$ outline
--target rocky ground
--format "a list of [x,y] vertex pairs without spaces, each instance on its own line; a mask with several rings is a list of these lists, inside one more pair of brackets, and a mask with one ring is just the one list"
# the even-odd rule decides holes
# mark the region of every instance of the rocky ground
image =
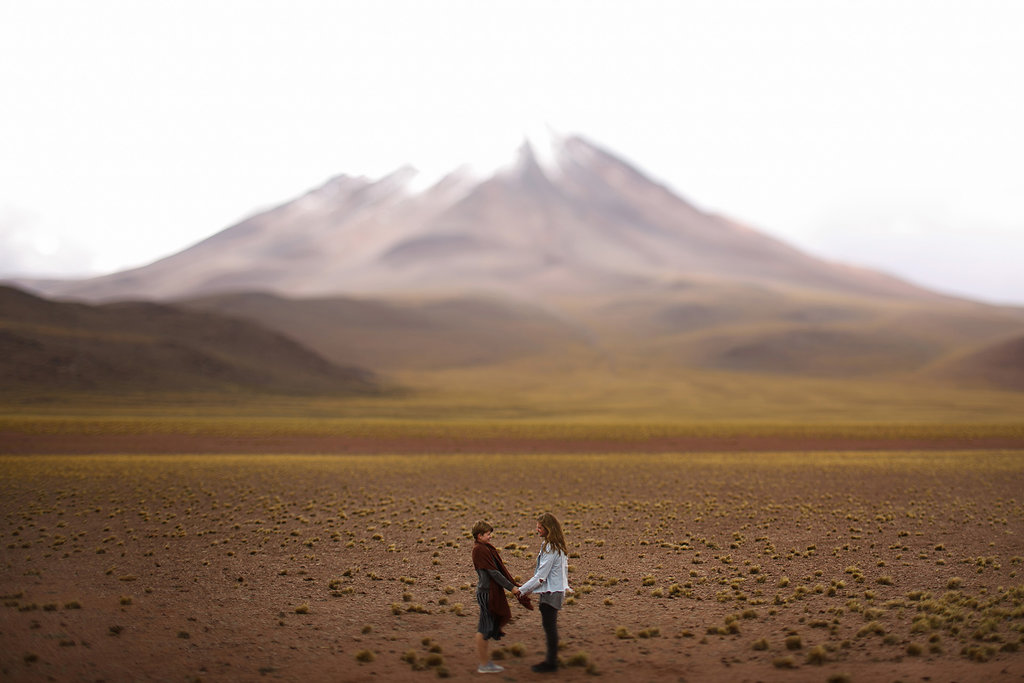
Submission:
[[[1021,633],[1024,628],[1024,452],[985,450],[767,453],[518,453],[407,455],[81,455],[1,457],[0,671],[5,681],[379,680],[477,679],[472,644],[477,615],[468,529],[480,518],[490,521],[507,566],[524,581],[530,575],[538,543],[532,533],[536,514],[549,509],[561,518],[570,546],[573,595],[561,614],[563,679],[655,681],[955,681],[1024,679]],[[495,680],[534,680],[530,666],[543,656],[540,616],[513,603],[515,618],[494,653],[506,671]]]

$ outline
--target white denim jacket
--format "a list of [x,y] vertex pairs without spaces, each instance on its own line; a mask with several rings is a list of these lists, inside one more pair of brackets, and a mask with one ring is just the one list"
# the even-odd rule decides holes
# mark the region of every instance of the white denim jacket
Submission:
[[524,595],[534,592],[573,592],[568,583],[567,572],[567,558],[565,554],[556,550],[545,543],[538,554],[535,574],[520,587],[520,592]]

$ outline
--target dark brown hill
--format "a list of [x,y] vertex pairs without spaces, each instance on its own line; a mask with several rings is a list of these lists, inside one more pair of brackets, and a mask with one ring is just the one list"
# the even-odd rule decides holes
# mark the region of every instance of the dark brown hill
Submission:
[[12,288],[0,287],[0,386],[9,391],[188,392],[254,390],[269,393],[339,393],[376,391],[375,377],[368,371],[335,365],[282,334],[267,329],[251,321],[153,303],[128,302],[95,306],[44,300]]

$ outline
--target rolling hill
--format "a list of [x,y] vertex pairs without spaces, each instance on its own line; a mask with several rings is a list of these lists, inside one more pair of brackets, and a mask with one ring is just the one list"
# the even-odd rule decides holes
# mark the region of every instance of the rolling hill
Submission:
[[300,340],[303,345],[336,362],[347,362],[388,372],[491,365],[529,356],[566,353],[590,346],[588,332],[563,317],[532,306],[498,299],[464,298],[416,300],[379,300],[342,297],[310,299],[288,299],[264,293],[222,295],[178,302],[180,307],[243,317]]
[[994,387],[1014,391],[1024,391],[1024,335],[988,344],[981,348],[958,354],[946,360],[933,370],[936,376],[951,379],[972,386]]
[[130,302],[94,305],[48,301],[8,287],[0,287],[0,386],[4,392],[138,392],[142,393],[252,391],[291,394],[337,394],[372,393],[379,390],[376,378],[369,371],[333,364],[291,339],[246,320],[147,302]]

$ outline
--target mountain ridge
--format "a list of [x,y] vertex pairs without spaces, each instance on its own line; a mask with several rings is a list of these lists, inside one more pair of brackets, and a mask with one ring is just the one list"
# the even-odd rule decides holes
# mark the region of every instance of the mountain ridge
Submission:
[[416,186],[414,169],[404,167],[377,180],[341,174],[293,200],[253,215],[188,248],[146,266],[86,280],[18,282],[44,295],[96,301],[136,298],[169,300],[241,291],[269,291],[285,296],[433,294],[440,296],[479,294],[534,299],[598,297],[627,290],[657,290],[678,282],[734,280],[772,286],[820,289],[878,297],[934,299],[941,295],[881,273],[817,259],[780,240],[722,216],[707,213],[609,151],[579,136],[564,136],[542,155],[528,141],[519,148],[515,162],[481,177],[460,169],[423,188]]

